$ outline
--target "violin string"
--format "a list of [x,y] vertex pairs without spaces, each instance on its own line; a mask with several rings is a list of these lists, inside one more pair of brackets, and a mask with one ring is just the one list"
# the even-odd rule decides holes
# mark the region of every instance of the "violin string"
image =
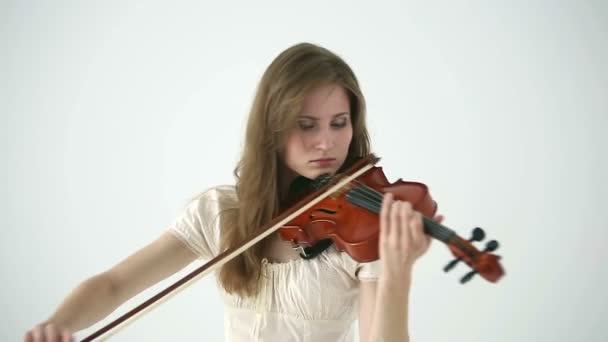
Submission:
[[[454,232],[448,229],[425,217],[423,217],[424,223],[432,234],[443,241],[447,241],[450,237],[454,235]],[[383,198],[381,193],[370,187],[360,182],[356,181],[359,185],[360,189],[373,198],[379,212]]]
[[365,194],[360,192],[356,186],[346,194],[346,199],[355,204],[371,211],[375,213],[379,213],[379,208],[377,204],[373,199],[373,196],[371,199]]
[[[383,198],[383,194],[360,182],[355,180],[354,182],[358,185],[348,192],[347,198],[354,201],[357,204],[374,211],[374,212],[379,214]],[[453,231],[423,216],[424,223],[432,235],[445,242],[448,242],[456,234]]]
[[[355,180],[354,182],[357,186],[353,187],[346,195],[347,199],[355,204],[378,214],[380,213],[383,198],[383,194],[359,181]],[[456,238],[456,233],[450,229],[424,216],[423,217],[424,224],[431,234],[440,240],[448,244],[451,243],[455,244],[459,249],[473,258],[478,254],[467,246],[463,244],[460,240]]]
[[380,211],[382,197],[372,191],[369,191],[364,185],[360,184],[359,185],[350,190],[349,193],[350,197],[358,202],[365,202],[367,207],[371,208],[374,213],[379,213]]

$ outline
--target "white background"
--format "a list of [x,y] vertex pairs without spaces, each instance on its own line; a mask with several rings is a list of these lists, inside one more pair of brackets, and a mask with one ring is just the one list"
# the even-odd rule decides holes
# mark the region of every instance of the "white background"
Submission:
[[[411,341],[606,341],[608,268],[605,264],[608,233],[606,202],[608,103],[608,5],[601,1],[425,2],[421,4],[392,2],[312,1],[288,4],[283,1],[227,3],[133,1],[129,2],[3,1],[0,10],[0,89],[1,137],[0,260],[2,280],[0,341],[17,341],[29,327],[46,318],[77,283],[109,267],[158,236],[183,207],[189,197],[215,184],[233,183],[232,170],[240,152],[246,117],[259,78],[275,55],[302,40],[319,44],[341,55],[356,71],[368,103],[368,121],[374,150],[389,179],[417,180],[428,184],[449,226],[466,238],[474,225],[485,228],[489,239],[498,239],[506,277],[495,285],[478,278],[463,287],[457,280],[468,271],[463,264],[447,275],[441,269],[452,257],[438,240],[416,266],[411,297]],[[115,335],[116,341],[222,341],[223,309],[212,278],[207,277]],[[178,279],[178,274],[123,305],[98,328]]]

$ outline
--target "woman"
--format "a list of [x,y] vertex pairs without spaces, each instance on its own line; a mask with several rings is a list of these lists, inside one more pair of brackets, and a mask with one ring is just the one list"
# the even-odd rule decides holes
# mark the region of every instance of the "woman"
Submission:
[[[323,174],[334,174],[350,166],[354,160],[371,152],[365,120],[365,102],[354,73],[340,57],[318,45],[303,43],[289,48],[276,57],[262,77],[249,117],[242,157],[235,169],[236,182],[235,186],[219,186],[209,189],[193,199],[162,236],[105,272],[87,279],[68,296],[51,317],[26,333],[24,341],[70,340],[72,332],[86,328],[106,316],[128,299],[186,266],[197,258],[206,260],[254,233],[284,208],[294,180],[315,178]],[[396,201],[388,194],[384,197],[380,217],[380,259],[371,263],[359,263],[331,246],[313,258],[305,259],[275,233],[222,266],[216,274],[221,295],[226,306],[225,333],[227,341],[353,341],[352,321],[359,319],[359,333],[362,341],[408,341],[408,298],[413,264],[428,248],[431,239],[423,233],[421,215],[406,202]]]

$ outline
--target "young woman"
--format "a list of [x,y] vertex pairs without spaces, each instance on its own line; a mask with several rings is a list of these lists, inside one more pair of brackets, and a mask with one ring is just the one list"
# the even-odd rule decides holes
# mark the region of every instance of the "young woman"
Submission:
[[[24,341],[68,341],[72,333],[88,327],[102,319],[131,297],[180,270],[197,258],[206,260],[258,231],[284,208],[290,186],[297,179],[313,179],[323,174],[334,174],[349,167],[356,159],[370,154],[370,144],[365,122],[365,101],[353,71],[339,56],[317,45],[303,43],[292,46],[277,56],[264,73],[250,112],[242,156],[235,169],[236,185],[211,188],[196,197],[158,239],[108,270],[86,280],[75,289],[49,318],[25,333]],[[314,258],[304,259],[275,233],[222,266],[216,274],[225,309],[225,339],[230,341],[353,341],[352,322],[359,319],[359,334],[362,341],[408,341],[408,297],[414,261],[428,249],[430,238],[423,233],[421,215],[406,202],[396,201],[388,193],[384,198],[379,219],[380,231],[379,260],[369,263],[360,263],[331,246]]]

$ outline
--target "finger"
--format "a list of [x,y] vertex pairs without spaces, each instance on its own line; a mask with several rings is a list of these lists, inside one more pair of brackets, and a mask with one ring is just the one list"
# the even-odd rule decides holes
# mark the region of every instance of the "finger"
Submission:
[[444,218],[444,216],[442,215],[438,215],[434,217],[433,220],[434,221],[438,223],[439,223],[443,222]]
[[44,341],[44,337],[43,328],[42,326],[36,326],[31,332],[32,337],[32,341]]
[[394,236],[395,240],[395,245],[402,249],[406,248],[407,240],[407,223],[408,221],[406,209],[406,202],[400,201],[399,200],[398,207],[395,208],[398,212],[397,218],[395,223],[396,229],[400,232]]
[[74,340],[72,335],[68,330],[64,330],[62,333],[62,342],[73,342]]
[[410,221],[412,241],[416,246],[421,247],[425,246],[426,244],[422,221],[422,216],[419,212],[415,212],[411,217]]
[[33,342],[34,340],[33,335],[33,331],[31,330],[24,335],[24,337],[23,341],[26,342]]
[[393,200],[393,195],[390,193],[386,193],[383,199],[380,218],[380,242],[384,242],[388,241],[388,237],[390,232],[390,223],[389,216],[390,210]]
[[412,241],[412,237],[411,226],[410,222],[413,214],[413,210],[410,202],[405,202],[403,206],[403,210],[402,233],[403,235],[401,239],[404,248],[409,249]]
[[53,342],[57,341],[57,331],[54,325],[53,324],[49,324],[47,325],[46,325],[44,330],[45,334],[45,341],[48,342]]
[[393,246],[400,241],[400,237],[402,228],[401,221],[402,221],[401,217],[402,217],[400,206],[401,208],[401,201],[394,201],[391,207],[390,216],[390,222],[391,230],[388,236],[389,240]]

